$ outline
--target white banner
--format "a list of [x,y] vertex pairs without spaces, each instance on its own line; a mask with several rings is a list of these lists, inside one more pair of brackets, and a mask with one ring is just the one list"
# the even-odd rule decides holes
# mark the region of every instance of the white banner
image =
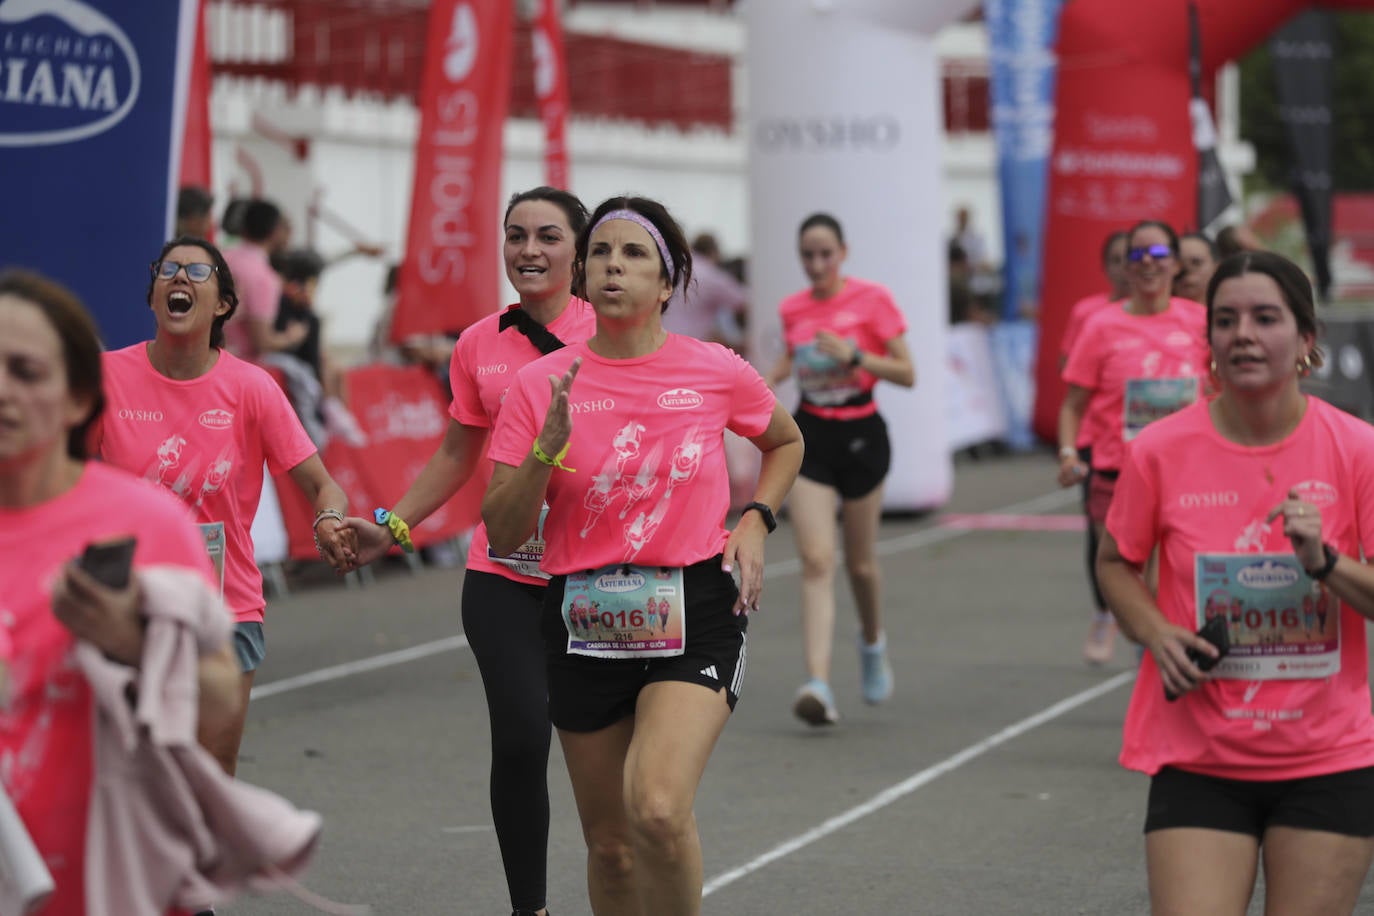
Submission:
[[880,383],[876,394],[892,435],[893,465],[885,490],[885,507],[906,510],[940,506],[951,493],[953,473],[945,420],[946,251],[943,236],[945,210],[939,176],[942,123],[938,63],[931,37],[916,30],[935,28],[977,4],[968,0],[885,0],[802,2],[795,0],[752,0],[743,7],[748,25],[751,240],[751,353],[763,372],[784,352],[776,307],[783,297],[807,285],[797,257],[797,227],[810,212],[827,211],[843,225],[849,254],[844,273],[887,285],[908,319],[907,339],[917,370],[914,391]]
[[988,326],[976,323],[961,323],[949,327],[947,342],[947,371],[945,395],[945,412],[948,435],[948,449],[952,453],[979,443],[1006,438],[1008,427],[1007,412],[998,391],[997,373],[994,364]]

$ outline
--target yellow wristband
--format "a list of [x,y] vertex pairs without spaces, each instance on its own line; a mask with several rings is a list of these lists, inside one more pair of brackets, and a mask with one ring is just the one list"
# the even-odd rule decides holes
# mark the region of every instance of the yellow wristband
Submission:
[[570,442],[566,443],[556,455],[551,457],[541,448],[537,439],[532,443],[532,453],[537,460],[547,465],[568,472],[576,472],[575,469],[566,466],[562,462],[570,450]]
[[387,527],[391,534],[395,543],[407,553],[414,553],[414,547],[410,534],[410,529],[407,523],[398,516],[386,509],[379,508],[374,511],[374,521],[378,524]]

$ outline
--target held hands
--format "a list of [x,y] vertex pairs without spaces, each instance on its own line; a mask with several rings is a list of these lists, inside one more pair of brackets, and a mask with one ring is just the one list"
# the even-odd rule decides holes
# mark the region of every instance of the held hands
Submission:
[[102,584],[85,572],[74,561],[67,564],[56,579],[52,594],[52,607],[54,615],[75,637],[91,643],[111,659],[126,665],[136,666],[142,658],[144,620],[141,614],[142,593],[136,576],[125,589],[113,589]]
[[817,350],[827,356],[844,365],[850,365],[858,352],[858,347],[850,341],[839,337],[830,331],[819,330],[815,339]]
[[561,377],[548,375],[552,395],[542,430],[538,437],[539,448],[546,454],[550,456],[558,455],[567,444],[570,438],[572,429],[572,416],[570,404],[570,390],[580,366],[581,358],[573,361],[565,374]]
[[1284,520],[1283,533],[1288,538],[1299,561],[1305,570],[1319,570],[1326,560],[1322,537],[1322,523],[1320,510],[1316,505],[1301,500],[1296,490],[1290,489],[1285,500],[1271,510],[1265,518],[1266,525],[1282,514]]
[[1146,646],[1156,662],[1166,694],[1177,697],[1194,689],[1212,677],[1211,673],[1201,671],[1187,655],[1190,648],[1197,654],[1216,659],[1219,653],[1211,643],[1187,629],[1165,621],[1160,624],[1160,629],[1146,641]]
[[320,519],[315,529],[320,555],[336,572],[345,573],[361,564],[358,558],[359,550],[359,540],[356,529],[348,524],[348,520],[340,521],[331,516]]
[[370,564],[386,555],[396,543],[388,527],[376,524],[371,518],[350,517],[346,518],[340,527],[346,528],[355,540],[354,554],[346,567],[340,569],[336,567],[341,572],[347,572]]
[[730,574],[737,566],[739,570],[739,593],[733,608],[734,615],[746,614],[758,610],[763,582],[764,554],[764,541],[767,534],[767,528],[757,512],[745,512],[729,537],[723,552],[722,570]]

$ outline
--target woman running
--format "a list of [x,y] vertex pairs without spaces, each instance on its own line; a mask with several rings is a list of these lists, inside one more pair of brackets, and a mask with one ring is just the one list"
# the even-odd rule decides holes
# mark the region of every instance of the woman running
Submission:
[[231,720],[202,726],[199,739],[230,775],[234,775],[255,671],[266,656],[263,585],[249,532],[262,490],[264,461],[273,475],[286,471],[315,509],[314,530],[321,556],[337,569],[345,568],[355,549],[354,536],[342,527],[347,504],[345,494],[330,476],[280,386],[265,371],[224,351],[224,325],[238,306],[233,278],[217,247],[203,240],[181,237],[166,244],[153,264],[147,300],[156,320],[155,339],[102,355],[107,409],[92,433],[93,447],[102,460],[162,485],[186,503],[199,523],[207,550],[216,558],[221,592],[236,621],[234,643],[242,673],[240,714]]
[[882,507],[882,486],[890,465],[890,446],[886,425],[872,396],[879,380],[911,388],[916,373],[904,337],[907,322],[885,287],[841,273],[847,250],[840,224],[830,215],[817,212],[803,221],[798,232],[800,260],[812,286],[783,300],[779,307],[787,353],[768,375],[770,386],[780,383],[795,371],[802,398],[795,418],[807,444],[806,455],[788,505],[802,565],[801,617],[807,679],[796,695],[794,713],[812,726],[834,724],[839,717],[830,682],[835,611],[834,581],[837,552],[835,521],[837,502],[840,510],[846,568],[860,621],[860,652],[863,700],[873,705],[888,700],[894,688],[882,618],[882,582],[875,547]]
[[[1250,251],[1222,260],[1206,294],[1211,361],[1220,392],[1148,427],[1127,451],[1099,557],[1099,580],[1123,631],[1146,649],[1126,717],[1121,763],[1152,776],[1145,822],[1148,882],[1154,913],[1245,914],[1262,865],[1266,913],[1352,914],[1374,854],[1374,728],[1367,668],[1366,620],[1374,616],[1374,570],[1359,559],[1374,551],[1374,428],[1300,390],[1299,379],[1321,363],[1311,285],[1299,267],[1277,254]],[[1305,633],[1302,622],[1246,610],[1242,629],[1272,633],[1262,643],[1247,636],[1208,673],[1196,661],[1217,659],[1218,650],[1195,633],[1202,623],[1195,597],[1220,586],[1255,608],[1290,606],[1319,584],[1339,600],[1336,637]],[[1157,548],[1160,560],[1157,598],[1144,583],[1142,567]]]
[[[1091,316],[1074,344],[1062,375],[1068,387],[1059,413],[1059,485],[1066,487],[1079,484],[1090,471],[1079,455],[1085,416],[1093,416],[1088,516],[1099,539],[1126,446],[1147,424],[1197,399],[1206,368],[1205,311],[1197,302],[1171,297],[1172,283],[1178,272],[1178,238],[1170,226],[1156,221],[1143,221],[1129,230],[1127,250],[1128,298]],[[1086,662],[1104,665],[1113,656],[1116,628],[1109,611],[1096,610],[1082,651]]]
[[[592,305],[571,295],[574,241],[588,220],[586,208],[576,196],[549,186],[514,194],[505,212],[503,252],[506,274],[520,301],[464,329],[453,351],[450,374],[453,396],[445,439],[410,488],[382,520],[349,519],[360,543],[359,564],[374,562],[397,544],[390,524],[418,525],[452,497],[484,462],[489,430],[494,426],[511,383],[521,367],[558,348],[586,340],[595,328]],[[543,646],[537,623],[548,576],[539,569],[544,550],[542,528],[515,550],[497,554],[489,548],[485,526],[479,524],[471,540],[461,598],[463,627],[483,679],[491,732],[490,802],[513,909],[516,915],[545,913],[549,806],[547,767],[551,736]],[[591,631],[584,609],[579,610],[575,626]]]
[[[802,457],[801,433],[751,366],[725,347],[665,332],[660,318],[675,288],[688,288],[692,258],[680,227],[655,201],[632,197],[604,201],[578,239],[574,267],[577,291],[593,302],[597,330],[590,340],[546,356],[522,370],[512,385],[489,451],[495,467],[482,508],[492,549],[506,555],[537,531],[546,500],[544,570],[552,575],[543,606],[550,712],[564,752],[586,841],[591,905],[595,914],[697,914],[702,896],[702,857],[692,806],[707,760],[739,696],[744,675],[747,613],[757,609],[762,585],[764,537],[775,526],[772,509],[786,496]],[[723,434],[727,428],[752,441],[763,452],[757,490],[732,533],[722,526],[730,503]],[[592,639],[571,624],[571,608],[589,600],[599,623]],[[655,595],[664,632],[651,632],[641,610],[646,596]]]

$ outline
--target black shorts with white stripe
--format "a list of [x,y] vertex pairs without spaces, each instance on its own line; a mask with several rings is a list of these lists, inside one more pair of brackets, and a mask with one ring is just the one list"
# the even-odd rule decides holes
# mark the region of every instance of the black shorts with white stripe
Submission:
[[699,684],[715,691],[724,690],[729,709],[734,710],[742,688],[747,656],[747,616],[732,613],[738,590],[732,576],[721,569],[721,555],[684,568],[684,590],[686,594],[686,646],[681,656],[644,659],[600,659],[566,653],[568,634],[560,615],[565,583],[563,576],[553,577],[546,591],[541,623],[548,663],[550,720],[558,729],[579,732],[597,731],[633,714],[639,691],[649,683],[671,681]]

